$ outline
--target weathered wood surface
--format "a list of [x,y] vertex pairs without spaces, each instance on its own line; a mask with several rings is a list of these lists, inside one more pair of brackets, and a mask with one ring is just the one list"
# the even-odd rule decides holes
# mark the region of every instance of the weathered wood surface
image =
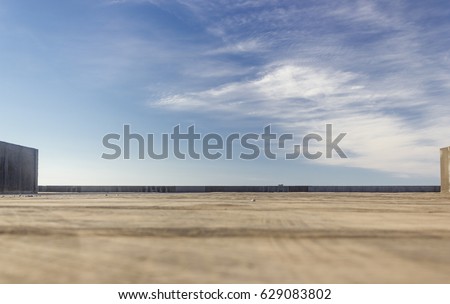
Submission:
[[209,193],[203,194],[100,194],[41,195],[32,197],[0,197],[0,283],[450,283],[450,195],[437,193],[413,194],[254,193]]

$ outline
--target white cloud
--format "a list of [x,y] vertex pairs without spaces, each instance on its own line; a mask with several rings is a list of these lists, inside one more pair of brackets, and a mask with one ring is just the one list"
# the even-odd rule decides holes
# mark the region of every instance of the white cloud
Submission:
[[[434,132],[443,126],[432,124],[423,129],[409,122],[401,111],[410,110],[421,103],[414,99],[418,92],[392,88],[381,91],[373,85],[361,83],[359,75],[348,72],[294,65],[281,65],[272,69],[260,77],[251,81],[231,83],[207,90],[170,96],[159,100],[151,105],[174,110],[182,110],[229,113],[237,117],[263,117],[291,132],[322,132],[326,123],[333,123],[337,132],[348,132],[341,146],[351,155],[348,160],[332,159],[318,160],[323,164],[348,166],[380,170],[402,175],[435,176],[437,150],[441,137]],[[428,121],[430,113],[421,108],[422,113]],[[389,112],[395,108],[400,108],[399,112]]]
[[240,41],[233,43],[227,44],[216,49],[211,50],[206,52],[205,54],[208,55],[232,54],[252,52],[263,52],[266,48],[266,44],[257,39],[247,39],[249,40]]

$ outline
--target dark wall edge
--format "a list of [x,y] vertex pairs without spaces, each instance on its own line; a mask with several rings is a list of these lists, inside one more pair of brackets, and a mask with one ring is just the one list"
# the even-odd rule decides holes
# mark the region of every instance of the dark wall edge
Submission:
[[28,147],[20,145],[0,141],[0,194],[33,194],[38,193],[38,171],[39,153],[38,149]]

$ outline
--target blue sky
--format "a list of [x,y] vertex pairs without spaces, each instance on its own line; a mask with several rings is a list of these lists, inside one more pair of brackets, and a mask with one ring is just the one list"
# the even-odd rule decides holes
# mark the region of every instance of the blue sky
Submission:
[[[40,152],[40,184],[130,185],[275,184],[354,185],[405,184],[439,184],[439,148],[450,145],[450,34],[450,4],[446,1],[193,1],[123,0],[16,1],[3,0],[0,4],[0,98],[2,107],[1,140],[38,148]],[[230,133],[261,132],[268,123],[279,133],[288,132],[300,137],[312,132],[323,134],[327,123],[333,124],[334,131],[348,133],[340,145],[349,157],[313,160],[301,158],[296,160],[201,160],[103,160],[102,137],[108,133],[121,133],[124,124],[130,124],[133,131],[140,134],[170,132],[178,123],[183,131],[192,123],[200,133],[216,132],[225,136]]]

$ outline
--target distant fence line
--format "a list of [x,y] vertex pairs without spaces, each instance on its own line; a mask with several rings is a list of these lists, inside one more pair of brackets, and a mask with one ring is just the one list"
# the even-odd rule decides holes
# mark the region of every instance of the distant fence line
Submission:
[[153,192],[160,193],[197,193],[220,192],[367,192],[390,193],[413,192],[440,192],[440,186],[289,186],[280,185],[276,186],[39,186],[39,192],[75,193],[129,193],[149,193]]

